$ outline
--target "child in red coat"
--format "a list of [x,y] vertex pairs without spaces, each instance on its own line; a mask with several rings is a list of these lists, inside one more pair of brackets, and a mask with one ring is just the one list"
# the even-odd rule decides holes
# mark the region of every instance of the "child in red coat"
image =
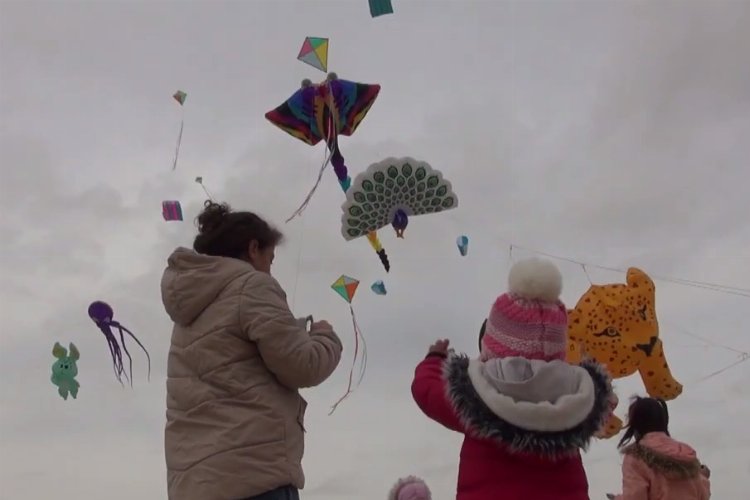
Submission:
[[417,367],[411,390],[416,403],[428,417],[465,436],[460,457],[456,500],[589,500],[587,480],[580,454],[608,418],[612,393],[611,382],[604,367],[590,360],[575,367],[565,362],[567,311],[560,299],[562,280],[559,270],[549,261],[530,259],[514,265],[509,274],[509,292],[497,298],[483,327],[480,358],[476,360],[449,352],[449,340],[441,340],[432,345],[426,358]]

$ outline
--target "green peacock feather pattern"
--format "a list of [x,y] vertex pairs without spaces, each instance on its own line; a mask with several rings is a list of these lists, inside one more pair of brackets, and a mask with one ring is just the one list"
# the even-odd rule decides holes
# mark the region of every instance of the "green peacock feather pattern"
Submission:
[[355,178],[347,194],[347,198],[342,207],[342,234],[347,241],[363,236],[391,224],[400,238],[408,223],[408,217],[441,212],[458,207],[458,199],[449,181],[444,179],[441,172],[433,168],[427,163],[408,158],[390,158],[371,165]]

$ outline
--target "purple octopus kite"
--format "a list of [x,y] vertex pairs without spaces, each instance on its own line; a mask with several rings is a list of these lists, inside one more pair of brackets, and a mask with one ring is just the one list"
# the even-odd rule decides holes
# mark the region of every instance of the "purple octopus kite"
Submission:
[[[95,323],[104,335],[107,340],[111,355],[112,355],[114,368],[117,379],[122,384],[121,376],[124,375],[132,387],[132,359],[125,345],[124,332],[130,335],[146,354],[148,361],[148,377],[150,381],[150,358],[149,353],[133,333],[117,321],[113,320],[113,310],[111,306],[104,302],[100,301],[95,301],[88,307],[88,315]],[[126,375],[123,364],[121,349],[124,351],[129,360],[129,368],[130,376]],[[120,338],[120,345],[112,329],[113,327],[119,330]]]

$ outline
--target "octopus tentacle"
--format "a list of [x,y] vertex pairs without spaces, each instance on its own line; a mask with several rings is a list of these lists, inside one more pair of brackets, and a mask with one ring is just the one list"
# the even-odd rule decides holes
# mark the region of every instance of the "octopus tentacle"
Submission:
[[[123,331],[132,337],[135,342],[139,345],[146,355],[148,362],[148,380],[150,380],[151,366],[150,356],[148,352],[141,342],[137,338],[134,334],[125,327],[118,322],[113,320],[112,324],[119,329],[121,334]],[[124,340],[123,342],[123,348],[124,346]]]

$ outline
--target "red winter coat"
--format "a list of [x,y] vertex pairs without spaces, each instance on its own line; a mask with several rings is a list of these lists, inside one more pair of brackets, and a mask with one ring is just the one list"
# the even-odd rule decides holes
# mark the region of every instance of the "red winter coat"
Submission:
[[427,416],[448,428],[465,435],[460,455],[456,500],[589,500],[588,485],[579,450],[585,448],[596,431],[602,426],[609,414],[608,399],[612,394],[611,384],[604,368],[594,362],[585,362],[579,367],[560,361],[531,361],[521,358],[495,359],[483,362],[462,356],[443,357],[432,353],[417,366],[412,387],[412,394],[417,404]]

